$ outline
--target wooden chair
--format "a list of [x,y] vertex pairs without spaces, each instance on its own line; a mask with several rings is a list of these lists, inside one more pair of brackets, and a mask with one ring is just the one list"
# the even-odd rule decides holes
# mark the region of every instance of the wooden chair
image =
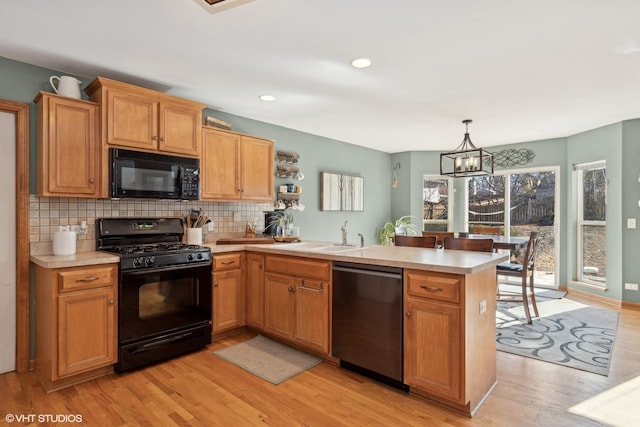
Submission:
[[445,237],[443,243],[444,249],[473,251],[488,252],[493,252],[493,240],[489,238],[487,239],[463,238]]
[[474,226],[472,230],[473,234],[490,235],[500,235],[501,233],[501,227],[478,226]]
[[437,237],[433,236],[426,237],[422,236],[412,236],[396,235],[394,238],[395,246],[404,246],[417,247],[432,248],[436,248]]
[[[537,231],[531,231],[525,252],[522,264],[508,263],[504,263],[498,264],[496,268],[497,280],[497,301],[523,302],[525,315],[528,324],[532,324],[531,314],[529,308],[529,298],[533,307],[535,316],[539,317],[535,296],[534,287],[535,255],[536,256],[539,234]],[[521,279],[521,293],[500,291],[500,276],[513,277],[517,277]],[[527,289],[527,277],[529,284],[529,289]],[[517,298],[521,295],[521,299]]]
[[436,237],[437,241],[437,246],[440,247],[443,245],[443,239],[446,237],[454,237],[454,233],[452,232],[439,232],[423,231],[422,234],[423,237]]

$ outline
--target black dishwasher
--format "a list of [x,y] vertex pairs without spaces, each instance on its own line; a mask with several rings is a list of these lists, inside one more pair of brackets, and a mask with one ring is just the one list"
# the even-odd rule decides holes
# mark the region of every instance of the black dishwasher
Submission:
[[403,379],[403,319],[402,272],[401,268],[342,262],[333,262],[332,330],[332,355],[340,359],[341,366],[371,377],[397,387],[402,387]]

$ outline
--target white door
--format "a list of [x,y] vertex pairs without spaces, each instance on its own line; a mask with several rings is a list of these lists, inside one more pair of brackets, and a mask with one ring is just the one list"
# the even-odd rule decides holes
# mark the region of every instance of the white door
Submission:
[[15,178],[16,174],[15,165],[16,154],[15,113],[0,112],[0,168],[3,172],[3,182],[0,186],[0,244],[0,294],[0,373],[8,372],[15,370],[16,356],[16,276],[16,186]]

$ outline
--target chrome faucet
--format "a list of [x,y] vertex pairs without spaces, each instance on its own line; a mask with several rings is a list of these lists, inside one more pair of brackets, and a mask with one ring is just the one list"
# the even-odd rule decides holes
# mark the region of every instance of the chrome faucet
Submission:
[[364,247],[364,236],[360,233],[358,233],[358,235],[360,238],[360,247]]
[[347,227],[346,229],[347,223],[349,221],[345,221],[344,225],[341,228],[342,236],[342,240],[341,244],[343,245],[347,245]]

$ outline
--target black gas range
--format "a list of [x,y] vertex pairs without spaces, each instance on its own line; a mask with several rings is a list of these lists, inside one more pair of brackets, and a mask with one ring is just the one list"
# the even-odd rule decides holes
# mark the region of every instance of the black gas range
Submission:
[[184,232],[184,226],[181,218],[148,218],[144,219],[130,218],[103,218],[97,220],[97,249],[118,254],[121,259],[120,270],[143,269],[149,269],[169,266],[211,262],[211,252],[209,248],[201,246],[182,243],[182,239]]
[[211,251],[207,247],[183,244],[184,225],[181,218],[101,218],[96,223],[97,249],[114,253],[120,256],[118,323],[119,360],[115,367],[116,371],[121,372],[136,368],[203,347],[211,342],[212,297],[211,282]]

